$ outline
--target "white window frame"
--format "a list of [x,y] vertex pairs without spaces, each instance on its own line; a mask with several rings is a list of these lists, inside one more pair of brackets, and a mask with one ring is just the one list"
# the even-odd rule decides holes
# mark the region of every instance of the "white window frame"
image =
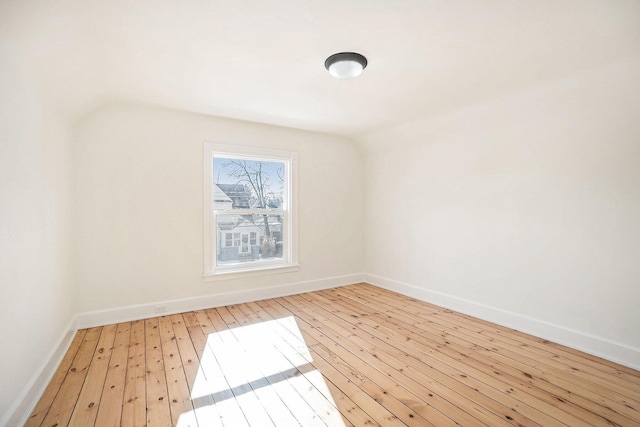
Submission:
[[[208,281],[291,271],[297,271],[299,267],[298,260],[297,193],[297,166],[298,160],[297,153],[293,152],[206,142],[204,146],[204,183],[203,187],[204,227],[204,280]],[[217,265],[217,238],[216,219],[218,215],[227,214],[252,214],[253,210],[216,211],[213,203],[214,185],[214,177],[213,164],[214,157],[234,158],[249,160],[281,162],[285,164],[285,187],[283,197],[283,208],[276,211],[284,213],[282,239],[284,243],[282,260],[249,262],[233,264]],[[226,231],[220,234],[226,247]]]

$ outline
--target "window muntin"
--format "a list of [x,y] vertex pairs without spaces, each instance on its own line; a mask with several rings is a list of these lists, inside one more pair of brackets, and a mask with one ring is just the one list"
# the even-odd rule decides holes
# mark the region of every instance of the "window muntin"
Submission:
[[270,150],[256,150],[256,154],[251,154],[248,149],[237,152],[225,150],[216,150],[213,144],[206,144],[205,149],[205,200],[206,209],[205,216],[205,276],[227,273],[243,272],[296,266],[297,258],[295,236],[296,229],[292,213],[292,194],[296,157],[294,153],[274,152]]

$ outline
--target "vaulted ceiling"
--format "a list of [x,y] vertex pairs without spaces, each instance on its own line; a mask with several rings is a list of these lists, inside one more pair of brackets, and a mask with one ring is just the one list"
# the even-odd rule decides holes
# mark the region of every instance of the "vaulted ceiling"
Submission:
[[[125,101],[350,136],[357,136],[419,117],[435,115],[599,66],[640,54],[640,2],[633,0],[572,1],[452,0],[236,0],[232,1],[212,0],[5,0],[0,3],[0,61],[18,68],[29,80],[44,106],[73,121],[108,103]],[[361,77],[353,80],[333,80],[322,66],[326,57],[339,51],[357,51],[368,57],[369,65]]]

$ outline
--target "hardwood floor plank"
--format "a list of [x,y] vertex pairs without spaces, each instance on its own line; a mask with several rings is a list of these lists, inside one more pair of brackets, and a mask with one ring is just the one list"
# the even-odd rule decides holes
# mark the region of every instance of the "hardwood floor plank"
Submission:
[[187,322],[189,332],[194,342],[202,355],[200,363],[203,371],[205,382],[204,386],[208,393],[212,395],[215,405],[219,412],[221,420],[224,426],[250,426],[238,402],[214,352],[211,345],[209,345],[210,337],[216,333],[210,324],[210,320],[204,311],[197,311],[192,313],[185,313],[183,316]]
[[[453,421],[445,414],[457,413],[457,422],[463,425],[487,425],[491,422],[495,423],[503,420],[479,407],[474,401],[468,400],[466,404],[466,410],[461,410],[453,405],[451,400],[458,395],[448,389],[445,385],[437,383],[430,378],[421,383],[417,383],[403,373],[390,371],[388,365],[379,364],[380,355],[375,353],[368,353],[362,347],[357,357],[363,359],[365,367],[372,363],[382,368],[385,375],[389,375],[404,386],[407,390],[416,395],[430,396],[430,399],[425,399],[430,407],[425,408],[419,407],[417,408],[425,410],[425,417],[437,425],[444,425]],[[358,335],[335,322],[330,312],[325,312],[327,318],[318,312],[323,308],[314,309],[312,305],[304,302],[297,297],[291,297],[296,299],[295,305],[304,308],[304,312],[313,314],[315,319],[319,320],[323,327],[329,327],[324,331],[337,342],[341,341],[341,336],[348,339],[351,344],[367,341],[359,341]],[[403,354],[392,348],[393,357],[399,357]],[[467,412],[472,411],[476,417]]]
[[146,404],[147,426],[151,427],[172,425],[171,413],[169,403],[165,369],[159,327],[159,318],[153,318],[145,320],[145,345],[146,367]]
[[[299,392],[294,383],[298,377],[304,375],[282,350],[282,340],[277,330],[278,324],[260,318],[257,314],[244,305],[244,311],[237,306],[228,307],[229,312],[233,315],[237,323],[242,323],[244,327],[231,330],[237,340],[243,344],[243,350],[249,354],[258,355],[253,362],[254,372],[252,376],[257,378],[262,377],[266,380],[265,388],[258,388],[262,393],[259,398],[264,401],[274,390],[279,399],[264,404],[270,414],[288,411],[291,416],[288,421],[281,421],[295,424],[316,423],[323,418],[313,406],[326,407],[326,402],[319,400],[310,405]],[[295,408],[299,406],[305,409],[301,410],[296,409],[292,413],[289,408]],[[274,418],[275,425],[280,425]],[[307,386],[313,386],[309,381]],[[308,380],[305,375],[304,382]],[[306,359],[301,363],[306,364]]]
[[[594,366],[591,359],[585,358],[577,360],[572,356],[567,356],[572,353],[558,351],[552,352],[550,346],[545,346],[539,339],[518,333],[512,337],[497,333],[496,325],[489,324],[489,328],[478,327],[476,322],[469,323],[469,320],[475,320],[456,313],[455,316],[440,316],[445,325],[454,329],[458,328],[464,333],[470,334],[474,332],[489,337],[490,342],[505,344],[504,349],[509,349],[516,353],[515,358],[520,360],[521,356],[532,358],[537,362],[550,368],[562,370],[569,373],[574,377],[581,378],[596,386],[603,387],[622,395],[626,394],[629,399],[638,402],[640,391],[633,392],[633,385],[639,378],[627,375],[619,369],[608,369],[608,365],[598,364]],[[407,305],[403,308],[406,312]],[[441,312],[440,308],[435,312]],[[418,321],[418,325],[424,323]],[[385,303],[384,299],[381,303]]]
[[[253,379],[261,383],[261,378],[252,378],[248,376],[246,368],[251,362],[241,348],[239,344],[222,319],[217,309],[205,310],[214,332],[209,335],[208,343],[220,365],[230,389],[234,395],[250,425],[261,425],[268,426],[274,424],[262,405],[258,396],[252,384]],[[254,386],[259,387],[260,383]]]
[[45,417],[62,385],[65,378],[74,360],[88,330],[80,330],[74,337],[57,370],[42,395],[25,425],[28,427],[40,425]]
[[[285,349],[284,343],[276,331],[278,324],[262,321],[253,311],[249,312],[248,306],[242,311],[236,306],[226,307],[228,313],[218,310],[229,326],[243,324],[243,327],[230,330],[242,346],[243,351],[252,356],[250,364],[255,368],[252,377],[261,379],[249,383],[253,385],[263,384],[263,387],[254,388],[263,403],[269,414],[279,411],[280,407],[293,409],[292,415],[294,422],[303,425],[331,425],[331,419],[337,411],[315,387],[301,368],[308,364],[308,359],[300,354],[304,352],[308,353],[306,346],[302,350],[289,347]],[[265,401],[274,390],[278,392],[279,399],[273,404],[278,406],[267,405]],[[227,316],[235,312],[234,321]]]
[[131,323],[118,323],[112,352],[98,409],[95,426],[104,427],[113,427],[120,426],[120,421],[122,417],[122,411],[126,373],[130,336]]
[[358,284],[332,289],[105,326],[78,331],[60,365],[27,422],[26,426],[175,426],[179,427],[306,426],[350,427],[367,425],[390,426],[584,426],[640,426],[640,372],[554,343],[367,284]]
[[42,423],[43,426],[68,425],[77,402],[87,374],[102,331],[102,327],[96,327],[88,330],[73,361],[55,398],[47,414]]
[[[380,406],[390,413],[395,413],[394,417],[405,422],[413,423],[413,419],[419,420],[423,418],[393,397],[386,396],[385,391],[360,371],[344,362],[341,362],[348,368],[342,369],[341,373],[351,388],[351,384],[357,386],[361,392],[373,398],[377,403]],[[326,335],[319,326],[312,326],[308,323],[302,322],[300,327],[306,336],[312,336],[318,342],[312,346],[313,351],[319,354],[319,357],[324,358],[320,354],[332,354],[333,350],[337,351],[349,358],[348,353],[343,351],[339,346],[338,342],[333,340]],[[303,311],[299,302],[293,303],[284,298],[277,301],[297,315],[300,319],[304,320],[309,311],[306,306]],[[327,324],[328,320],[323,318],[313,317],[316,313],[309,313],[310,318],[306,319],[320,320],[323,325]],[[441,425],[453,424],[451,420],[444,416],[439,419]],[[330,364],[337,366],[331,362],[338,362],[329,355],[325,360]],[[322,351],[322,348],[331,348],[331,351]],[[340,366],[337,371],[341,372]],[[426,419],[422,421],[426,424]],[[344,384],[344,380],[340,382]]]
[[[509,378],[482,358],[482,348],[478,346],[469,349],[464,343],[460,344],[451,335],[444,338],[438,335],[432,335],[427,339],[414,332],[405,332],[410,325],[398,326],[384,318],[375,315],[368,319],[364,319],[363,322],[369,322],[380,330],[395,338],[408,338],[407,342],[409,346],[424,351],[432,351],[431,355],[442,360],[449,365],[457,364],[454,359],[457,355],[463,355],[467,357],[462,366],[472,377],[479,378],[485,383],[498,388],[502,388],[524,405],[542,410],[536,417],[552,416],[555,421],[547,419],[544,425],[551,425],[558,422],[568,425],[573,425],[586,422],[584,418],[590,419],[592,414],[582,414],[583,418],[575,415],[576,407],[568,408],[566,402],[562,402],[519,381],[517,377]],[[519,409],[523,412],[531,411],[522,405]],[[501,375],[499,382],[491,378],[496,375]],[[359,310],[351,305],[346,310]],[[521,374],[527,374],[528,366]],[[598,422],[604,422],[601,418]]]
[[162,349],[163,360],[172,425],[178,425],[179,422],[180,427],[197,427],[198,425],[187,382],[180,353],[178,349],[171,319],[166,316],[159,317],[159,330]]
[[369,395],[333,366],[326,360],[318,355],[314,352],[318,356],[314,358],[313,365],[319,370],[324,373],[333,385],[341,391],[355,406],[351,407],[357,407],[357,411],[348,412],[345,416],[349,418],[356,414],[365,419],[365,425],[371,419],[375,425],[394,426],[405,426],[406,424],[395,415],[377,401],[374,397]]
[[379,423],[386,425],[405,425],[399,418],[384,407],[373,397],[367,394],[347,377],[338,370],[334,368],[320,357],[318,356],[313,358],[312,362],[313,366],[325,373],[328,379],[366,413]]
[[145,320],[139,320],[131,323],[130,332],[130,337],[128,345],[128,356],[123,401],[121,424],[122,426],[141,427],[146,426],[146,353]]
[[[358,294],[365,298],[381,299],[383,303],[388,303],[401,310],[409,312],[417,308],[418,315],[423,316],[428,320],[430,316],[439,314],[445,316],[439,316],[446,322],[462,322],[462,327],[466,330],[482,333],[489,333],[493,336],[508,340],[517,340],[528,345],[543,350],[546,354],[542,357],[546,359],[566,360],[570,363],[584,364],[595,370],[601,371],[608,375],[624,377],[633,384],[637,384],[638,379],[640,379],[640,372],[604,359],[540,338],[482,320],[433,305],[399,294],[395,293],[369,285],[364,285],[358,288]],[[343,289],[348,290],[349,286]]]
[[[333,378],[329,372],[329,368],[320,370],[315,359],[311,359],[310,363],[319,375],[326,389],[316,383],[321,380],[313,381],[314,385],[324,394],[328,400],[333,400],[335,407],[339,409],[343,419],[343,423],[346,427],[351,424],[356,425],[375,425],[376,423],[340,389],[332,382]],[[256,313],[261,313],[262,318],[271,321],[275,321],[279,327],[275,330],[280,339],[295,348],[300,338],[298,335],[300,331],[297,326],[288,321],[293,315],[292,313],[277,309],[270,305],[268,301],[262,301],[255,303]],[[297,408],[294,398],[285,396],[282,400],[285,400],[290,408]],[[302,343],[309,348],[307,342],[310,340],[306,337],[302,339]],[[296,416],[300,421],[303,417]]]
[[[301,334],[298,328],[286,320],[281,321],[273,318],[256,303],[247,303],[242,305],[253,312],[261,322],[269,325],[270,332],[268,336],[273,343],[274,347],[278,349],[285,358],[288,351],[298,352],[298,356],[304,354],[306,365],[297,368],[304,376],[318,391],[326,400],[326,412],[323,419],[328,425],[340,425],[339,419],[342,418],[342,423],[345,427],[353,425],[350,421],[341,414],[339,407],[330,391],[327,383],[321,372],[312,365],[313,359],[311,356],[311,350]],[[343,403],[346,401],[346,396],[342,395]]]
[[[536,386],[536,388],[528,388],[526,393],[536,396],[550,404],[580,417],[585,422],[598,424],[611,421],[624,424],[637,417],[637,413],[631,408],[609,400],[609,406],[603,406],[600,411],[600,416],[594,414],[586,408],[593,405],[593,401],[587,401],[580,396],[580,392],[588,394],[597,401],[599,399],[598,395],[593,393],[594,384],[582,385],[574,379],[572,383],[565,385],[573,391],[570,391],[560,388],[557,383],[565,381],[559,378],[548,378],[544,382],[538,381],[539,377],[532,377],[532,373],[538,374],[543,377],[549,374],[536,368],[536,362],[523,366],[522,361],[526,357],[517,355],[506,359],[510,363],[503,363],[500,368],[509,372],[500,372],[510,374],[512,378],[517,379],[524,375],[530,375],[528,383]],[[475,334],[465,336],[460,340],[456,338],[459,334],[458,330],[451,328],[442,336],[428,335],[428,329],[422,329],[420,323],[416,322],[412,315],[404,313],[395,313],[393,324],[398,325],[398,321],[403,318],[408,318],[407,322],[399,326],[401,330],[411,325],[417,326],[419,330],[424,330],[427,335],[422,334],[431,342],[438,342],[442,345],[448,345],[449,341],[463,345],[463,350],[458,349],[459,352],[469,355],[468,350],[476,353],[476,359],[483,360],[487,366],[494,363],[480,358],[479,354],[488,354],[492,359],[501,356],[494,342],[484,342],[485,348],[481,345],[484,339]],[[519,366],[519,371],[510,369],[510,365]],[[369,301],[369,305],[376,304]]]
[[194,412],[198,425],[202,427],[217,426],[223,426],[221,417],[217,409],[212,395],[206,388],[206,378],[200,362],[202,352],[198,353],[190,336],[182,314],[171,315],[173,328],[181,358],[192,403]]
[[[384,378],[384,374],[376,372],[372,369],[367,369],[368,364],[360,364],[357,368],[339,355],[347,353],[336,343],[332,348],[328,348],[321,344],[313,345],[313,350],[315,358],[322,358],[334,367],[353,383],[396,416],[408,426],[421,426],[434,425],[429,419],[429,406],[425,405],[419,397],[408,392],[397,384],[392,379]],[[450,419],[445,422],[452,424]]]
[[[484,415],[479,415],[494,424],[507,421],[513,423],[534,424],[531,420],[524,417],[518,411],[538,417],[545,417],[537,411],[530,411],[521,405],[510,396],[468,375],[435,358],[429,358],[427,363],[421,357],[409,354],[410,348],[396,343],[392,345],[388,342],[387,337],[375,328],[367,329],[367,325],[362,325],[363,334],[352,336],[349,341],[360,344],[361,348],[367,351],[394,369],[399,372],[410,372],[412,379],[423,385],[433,385],[439,387],[435,381],[455,392],[455,401],[470,410],[476,404],[482,406],[499,417],[490,421],[493,417],[484,411]],[[350,325],[349,321],[339,318],[339,312],[335,322],[346,327]],[[407,381],[407,386],[412,386],[412,381]]]
[[[524,358],[518,355],[503,359],[506,363],[501,364],[502,368],[508,370],[517,365],[521,368],[519,373],[512,374],[517,377],[523,373],[530,375],[532,370],[542,377],[543,381],[536,382],[536,386],[544,390],[552,396],[556,395],[558,403],[565,400],[577,406],[592,407],[594,402],[602,402],[607,401],[607,405],[603,405],[597,412],[606,419],[619,417],[618,413],[611,410],[611,406],[632,419],[638,418],[637,411],[632,407],[619,395],[611,396],[614,400],[602,398],[599,394],[594,392],[594,388],[598,389],[598,386],[562,372],[555,370],[558,375],[552,376],[549,371],[553,371],[553,368],[549,368],[539,364],[536,360],[545,360],[540,358],[536,359],[527,358],[531,362],[526,365],[522,364]],[[449,336],[462,334],[468,337],[477,335],[465,332],[469,329],[462,325],[459,327],[455,326],[447,328]],[[500,357],[500,353],[494,351],[496,344],[494,340],[485,341],[483,352],[496,357]],[[605,390],[603,395],[611,395],[609,391]],[[629,420],[619,419],[623,424]],[[508,350],[510,348],[507,344],[504,349]],[[556,358],[549,356],[550,361]],[[531,383],[534,378],[527,379]],[[572,411],[576,411],[575,406]]]

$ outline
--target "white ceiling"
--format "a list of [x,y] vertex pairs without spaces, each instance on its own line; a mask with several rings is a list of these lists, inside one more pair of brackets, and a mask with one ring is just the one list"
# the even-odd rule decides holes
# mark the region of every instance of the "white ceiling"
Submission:
[[[640,1],[494,0],[274,0],[270,1],[250,0],[0,0],[0,60],[18,67],[34,85],[43,104],[74,121],[110,102],[127,101],[343,135],[357,136],[417,118],[445,112],[548,81],[640,54]],[[325,57],[340,51],[357,51],[368,57],[369,65],[361,77],[353,80],[332,79],[323,67]]]

